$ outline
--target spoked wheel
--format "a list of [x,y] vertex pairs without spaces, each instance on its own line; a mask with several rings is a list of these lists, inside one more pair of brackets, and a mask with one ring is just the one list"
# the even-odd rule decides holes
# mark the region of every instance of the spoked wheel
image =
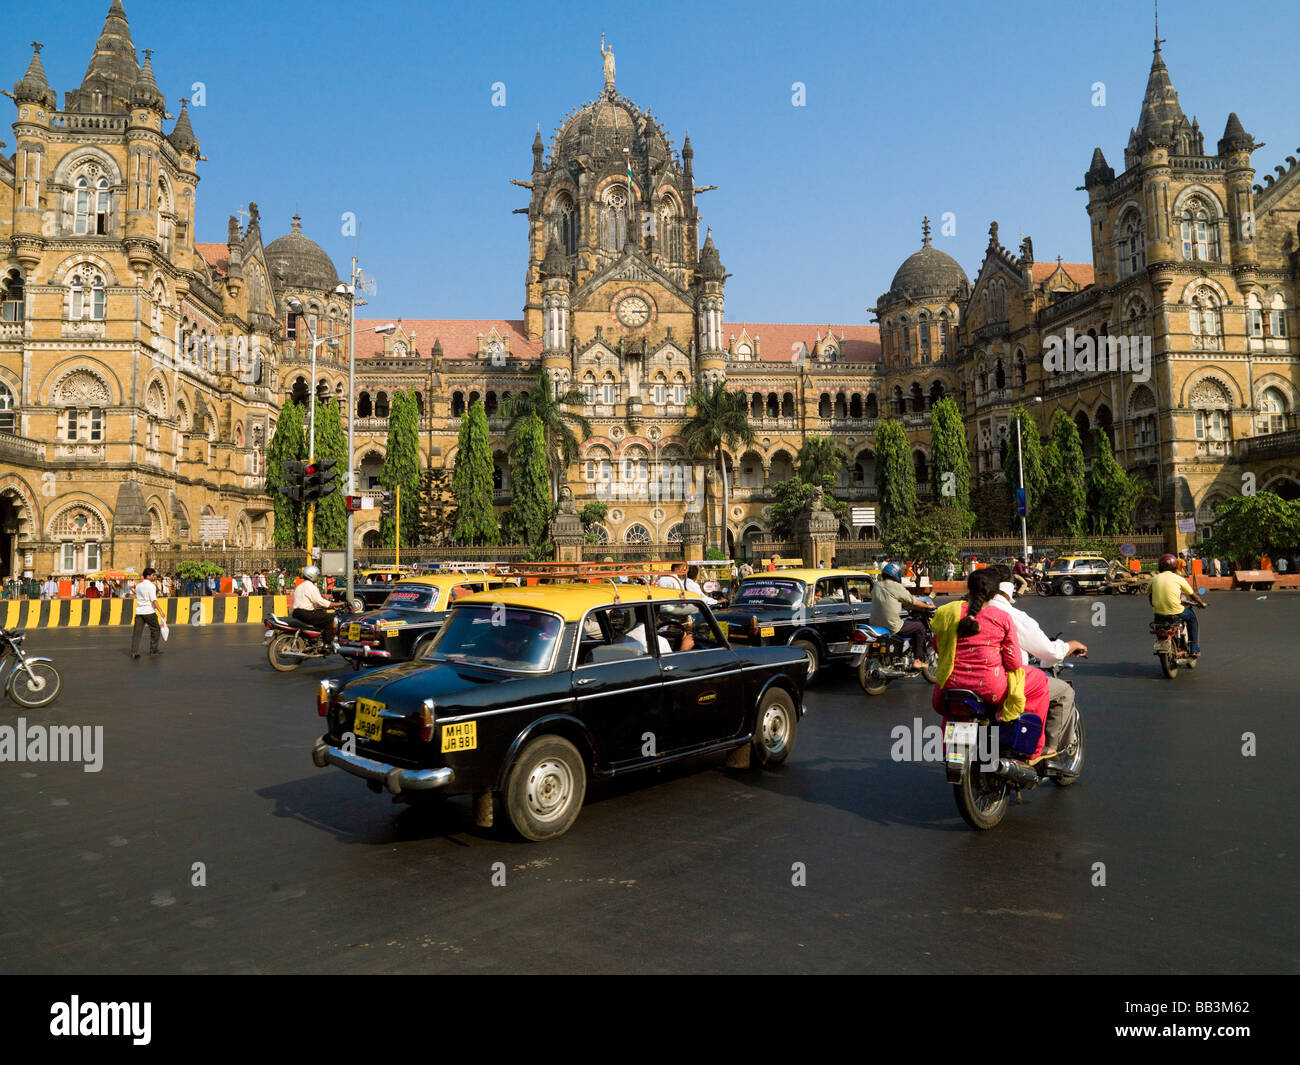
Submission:
[[295,671],[300,665],[303,659],[293,656],[304,652],[304,644],[298,633],[280,633],[274,637],[268,646],[267,651],[269,663],[276,670],[282,672]]
[[1075,713],[1073,738],[1070,744],[1060,751],[1054,761],[1071,775],[1054,778],[1058,787],[1067,787],[1077,782],[1085,759],[1085,733],[1081,716],[1076,709]]
[[1177,659],[1173,653],[1167,653],[1163,652],[1159,654],[1161,667],[1164,674],[1167,678],[1175,678],[1178,673]]
[[861,686],[868,695],[875,696],[882,694],[887,690],[888,680],[881,674],[882,662],[880,656],[865,655],[858,668],[858,678]]
[[926,664],[922,672],[922,676],[926,682],[932,684],[937,681],[938,665],[937,651],[932,645],[928,650],[925,658]]
[[957,807],[964,821],[974,829],[985,831],[996,827],[1005,816],[1010,800],[1010,786],[990,773],[983,773],[979,764],[971,764],[963,775],[962,780],[953,786]]
[[785,763],[792,748],[797,731],[797,716],[792,699],[784,691],[771,691],[764,699],[757,713],[756,725],[753,742],[753,753],[757,764],[770,767]]
[[37,662],[29,663],[24,667],[20,665],[14,674],[9,693],[16,703],[26,708],[39,708],[50,704],[57,698],[61,690],[62,682],[61,673],[50,663]]

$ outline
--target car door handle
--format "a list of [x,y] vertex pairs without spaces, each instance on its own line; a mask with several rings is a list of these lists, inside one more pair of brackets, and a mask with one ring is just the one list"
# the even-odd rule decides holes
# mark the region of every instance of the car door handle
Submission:
[[666,664],[661,666],[662,670],[665,672],[670,672],[676,670],[676,665]]
[[581,678],[574,681],[576,686],[584,686],[593,683],[594,678]]

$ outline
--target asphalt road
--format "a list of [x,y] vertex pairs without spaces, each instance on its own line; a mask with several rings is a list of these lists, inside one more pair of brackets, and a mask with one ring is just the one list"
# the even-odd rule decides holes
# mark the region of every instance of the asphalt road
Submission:
[[[164,656],[130,661],[127,630],[33,630],[28,650],[54,657],[65,673],[65,691],[54,708],[35,712],[0,704],[0,724],[103,725],[103,767],[0,762],[0,971],[16,973],[369,972],[861,972],[1294,973],[1300,969],[1295,912],[1297,787],[1294,762],[1300,595],[1220,593],[1202,615],[1202,667],[1166,681],[1150,653],[1145,602],[1122,599],[1027,600],[1046,627],[1089,642],[1092,655],[1073,672],[1088,732],[1087,766],[1074,789],[1038,788],[993,833],[973,833],[960,819],[939,765],[893,762],[891,728],[936,721],[919,680],[868,701],[848,672],[825,674],[809,692],[794,755],[777,773],[725,771],[715,761],[595,791],[571,832],[553,844],[529,844],[474,827],[467,798],[432,813],[396,805],[340,771],[314,768],[308,751],[321,728],[312,703],[317,680],[335,671],[318,662],[286,676],[268,668],[258,627],[174,628]],[[1244,732],[1256,736],[1257,754],[1242,755]],[[1094,602],[1105,605],[1105,626],[1095,626]]]

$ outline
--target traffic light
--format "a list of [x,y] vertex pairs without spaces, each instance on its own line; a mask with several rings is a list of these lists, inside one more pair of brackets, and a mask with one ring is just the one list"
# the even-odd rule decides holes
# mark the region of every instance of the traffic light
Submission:
[[396,514],[395,493],[391,492],[384,492],[380,494],[381,506],[381,514],[383,518],[394,518]]
[[283,464],[283,476],[279,491],[291,500],[302,502],[305,498],[305,476],[307,464],[301,461],[288,461]]
[[304,500],[310,502],[318,501],[328,496],[338,489],[338,473],[333,469],[337,464],[337,460],[326,459],[315,461],[306,465],[304,473]]

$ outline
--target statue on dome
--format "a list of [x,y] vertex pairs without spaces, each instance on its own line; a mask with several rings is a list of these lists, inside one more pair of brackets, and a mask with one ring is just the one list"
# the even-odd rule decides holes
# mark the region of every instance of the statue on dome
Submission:
[[601,44],[601,52],[603,59],[603,71],[605,82],[605,92],[612,95],[615,89],[615,59],[612,47],[606,48],[604,32],[602,33]]

